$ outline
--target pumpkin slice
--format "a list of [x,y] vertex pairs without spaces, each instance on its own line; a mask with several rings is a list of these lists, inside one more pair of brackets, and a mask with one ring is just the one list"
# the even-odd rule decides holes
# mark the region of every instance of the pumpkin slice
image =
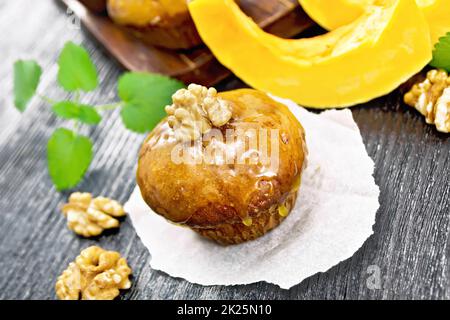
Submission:
[[230,69],[239,77],[253,87],[297,102],[309,107],[344,107],[361,103],[390,92],[424,67],[431,60],[431,48],[427,23],[414,1],[408,0],[398,0],[384,1],[383,6],[372,6],[359,18],[351,24],[340,28],[325,35],[307,39],[283,39],[267,33],[262,30],[248,17],[244,14],[234,0],[195,0],[189,3],[189,9],[201,36],[220,62]]
[[[367,7],[377,0],[299,0],[300,4],[310,17],[327,30],[332,30],[352,22],[362,15]],[[449,0],[416,0],[417,4],[422,10],[430,26],[431,40],[433,44],[438,42],[439,38],[450,31],[450,4]]]
[[444,36],[448,32],[450,32],[450,0],[416,0],[425,15],[430,27],[432,44],[437,43],[440,37]]
[[322,27],[328,30],[333,30],[337,28],[348,24],[354,21],[363,14],[366,6],[372,4],[374,0],[298,0],[306,13],[317,23]]

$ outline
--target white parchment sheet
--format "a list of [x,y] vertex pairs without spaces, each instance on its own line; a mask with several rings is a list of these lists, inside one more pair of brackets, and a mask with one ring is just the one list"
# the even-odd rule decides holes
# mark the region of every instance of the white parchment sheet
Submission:
[[298,198],[294,209],[280,226],[259,239],[239,245],[223,247],[211,241],[204,239],[189,229],[175,226],[151,211],[143,201],[138,188],[135,189],[125,207],[140,238],[151,254],[150,266],[154,269],[160,270],[172,276],[183,278],[191,282],[203,285],[234,285],[265,281],[287,289],[299,283],[306,278],[319,272],[323,272],[353,255],[373,232],[372,228],[378,206],[379,189],[373,178],[374,163],[367,154],[358,128],[349,110],[333,110],[315,114],[308,111],[287,100],[276,99],[288,106],[305,128],[307,144],[309,150],[308,165],[303,175]]

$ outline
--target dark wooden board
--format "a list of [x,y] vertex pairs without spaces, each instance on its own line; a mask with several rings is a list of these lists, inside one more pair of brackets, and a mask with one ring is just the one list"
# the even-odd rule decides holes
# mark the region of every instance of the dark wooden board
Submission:
[[[266,283],[228,287],[220,286],[204,287],[152,270],[149,265],[151,257],[137,236],[127,217],[119,230],[91,241],[77,237],[67,228],[58,207],[67,199],[68,193],[58,193],[52,186],[46,170],[46,142],[54,129],[64,124],[50,112],[49,106],[35,100],[22,116],[12,106],[10,91],[12,87],[12,62],[19,57],[38,59],[45,70],[39,90],[56,99],[62,99],[67,96],[55,86],[56,59],[64,43],[69,40],[84,44],[93,57],[101,74],[101,88],[84,99],[84,103],[105,103],[114,100],[117,77],[124,71],[99,44],[92,40],[88,33],[70,28],[68,16],[51,1],[0,1],[0,50],[2,56],[0,70],[0,299],[55,299],[54,286],[57,277],[83,248],[93,244],[122,252],[133,268],[133,287],[121,295],[121,299],[376,299],[450,299],[450,219],[449,215],[450,199],[449,173],[450,169],[450,143],[448,135],[440,134],[425,123],[422,116],[402,103],[398,92],[352,109],[368,152],[375,162],[374,177],[381,190],[380,205],[373,234],[353,256],[326,272],[314,275],[288,291]],[[95,154],[93,164],[79,189],[125,201],[135,186],[134,176],[138,149],[145,136],[131,133],[122,127],[118,111],[106,115],[101,125],[85,131],[95,140]],[[367,285],[369,266],[380,267],[381,289],[370,290]],[[220,90],[244,86],[237,80],[231,77],[219,85]]]
[[[81,20],[84,25],[89,31],[106,49],[110,54],[129,70],[155,72],[175,77],[187,83],[197,83],[209,86],[213,85],[230,75],[230,72],[219,63],[208,49],[204,46],[189,50],[168,50],[146,45],[115,24],[106,15],[98,15],[91,12],[77,0],[62,0]],[[283,37],[293,37],[314,24],[301,9],[297,0],[240,0],[239,3],[242,9],[262,27],[268,31]]]

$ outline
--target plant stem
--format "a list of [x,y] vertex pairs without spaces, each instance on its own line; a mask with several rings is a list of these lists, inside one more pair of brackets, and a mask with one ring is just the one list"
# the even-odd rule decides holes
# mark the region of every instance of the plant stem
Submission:
[[76,134],[78,135],[78,131],[80,127],[80,123],[81,124],[79,120],[75,120],[73,125],[73,129]]
[[80,94],[79,90],[76,90],[74,93],[74,100],[76,104],[80,104]]
[[38,92],[37,96],[42,100],[48,103],[53,105],[54,103],[55,105],[56,101],[42,94],[39,94]]
[[105,105],[95,106],[95,108],[99,111],[104,111],[113,110],[122,106],[122,102],[116,102],[118,103],[114,103]]

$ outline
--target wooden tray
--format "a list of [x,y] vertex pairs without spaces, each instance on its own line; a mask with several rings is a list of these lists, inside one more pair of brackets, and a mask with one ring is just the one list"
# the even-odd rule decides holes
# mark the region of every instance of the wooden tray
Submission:
[[[110,20],[107,16],[97,15],[89,11],[86,7],[76,0],[60,0],[72,10],[81,20],[83,24],[117,61],[127,69],[133,71],[143,71],[159,73],[177,78],[186,83],[192,82],[208,86],[212,86],[232,73],[217,61],[209,50],[204,46],[189,50],[181,51],[169,50],[145,45],[138,39],[129,34]],[[285,38],[293,37],[314,24],[302,10],[297,0],[239,0],[239,4],[244,12],[250,16],[262,27],[269,32]]]

